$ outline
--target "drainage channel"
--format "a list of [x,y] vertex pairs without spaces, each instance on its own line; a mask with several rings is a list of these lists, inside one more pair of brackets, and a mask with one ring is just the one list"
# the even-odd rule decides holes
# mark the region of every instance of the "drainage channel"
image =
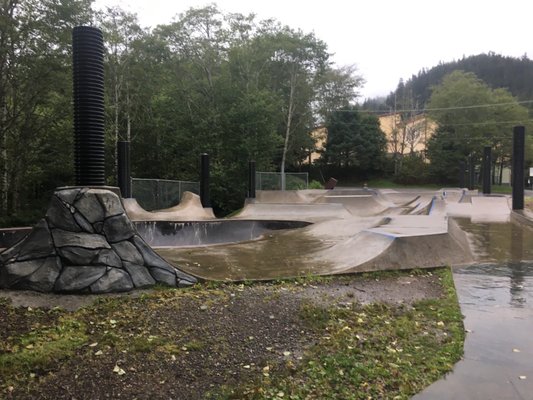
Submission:
[[501,223],[473,224],[465,220],[460,220],[459,225],[466,231],[477,254],[478,264],[454,269],[454,279],[462,312],[465,317],[464,324],[467,333],[464,348],[464,357],[446,377],[435,383],[418,395],[413,399],[484,399],[533,399],[533,231],[513,223]]

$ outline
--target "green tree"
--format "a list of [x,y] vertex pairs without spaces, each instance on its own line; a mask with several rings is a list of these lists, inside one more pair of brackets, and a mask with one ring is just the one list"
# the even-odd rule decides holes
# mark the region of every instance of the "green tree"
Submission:
[[69,183],[72,171],[71,120],[71,58],[70,54],[71,32],[74,26],[88,23],[91,19],[90,0],[61,0],[8,0],[1,3],[2,10],[0,36],[0,207],[3,215],[15,215],[24,208],[28,209],[40,204],[44,189]]
[[366,177],[377,171],[381,170],[385,154],[386,140],[384,133],[381,131],[378,118],[373,115],[360,112],[354,107],[346,107],[341,110],[332,112],[326,122],[326,126],[328,131],[328,137],[323,157],[328,164],[336,166],[358,174],[363,177]]
[[433,88],[432,94],[428,106],[431,111],[430,115],[439,125],[438,130],[428,143],[428,156],[431,161],[430,172],[435,180],[446,182],[455,182],[458,172],[458,162],[471,155],[479,159],[483,150],[483,146],[492,146],[494,165],[498,164],[500,170],[509,163],[511,152],[512,127],[516,125],[528,125],[528,113],[527,109],[518,104],[516,99],[505,89],[492,89],[472,73],[467,73],[460,71],[456,71],[444,77],[441,84]]

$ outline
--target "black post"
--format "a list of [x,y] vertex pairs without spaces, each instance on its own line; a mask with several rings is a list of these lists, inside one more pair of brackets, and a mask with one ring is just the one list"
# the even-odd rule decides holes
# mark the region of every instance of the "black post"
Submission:
[[491,194],[491,173],[492,167],[491,169],[492,164],[491,157],[491,146],[485,146],[483,153],[483,194]]
[[130,149],[130,141],[117,141],[118,171],[118,185],[120,189],[123,198],[131,198],[132,196],[131,188]]
[[105,186],[104,130],[104,48],[102,32],[98,28],[86,26],[78,26],[73,29],[72,35],[73,45],[73,93],[74,111],[75,177],[77,186]]
[[200,196],[202,205],[205,209],[211,207],[210,199],[209,186],[209,155],[204,152],[201,156],[201,165],[200,188]]
[[515,126],[513,129],[513,142],[512,165],[512,210],[524,210],[524,170],[525,148],[525,126]]
[[466,165],[466,163],[464,160],[459,162],[459,187],[464,189],[465,185]]
[[470,155],[469,158],[469,183],[468,188],[469,190],[473,190],[475,186],[475,168],[474,159],[472,155]]
[[256,196],[256,185],[255,180],[256,168],[255,161],[251,160],[253,161],[249,161],[248,182],[248,198],[255,198]]

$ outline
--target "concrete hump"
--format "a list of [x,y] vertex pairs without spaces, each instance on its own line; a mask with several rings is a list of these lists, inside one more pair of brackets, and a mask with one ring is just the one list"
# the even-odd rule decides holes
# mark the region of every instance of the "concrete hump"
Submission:
[[215,218],[212,209],[203,209],[199,196],[191,192],[186,192],[183,193],[180,203],[170,208],[152,211],[148,211],[144,209],[138,204],[137,200],[132,198],[128,199],[123,199],[125,209],[127,214],[132,221],[173,221],[177,222],[182,221],[207,220]]

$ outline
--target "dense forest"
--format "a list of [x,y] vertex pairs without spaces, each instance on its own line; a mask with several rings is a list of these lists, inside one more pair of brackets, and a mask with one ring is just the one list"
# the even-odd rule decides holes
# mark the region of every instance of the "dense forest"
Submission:
[[[395,100],[397,105],[399,98],[403,97],[405,92],[409,93],[413,107],[423,109],[432,95],[432,88],[440,84],[445,76],[457,70],[474,73],[480,79],[494,89],[499,88],[507,89],[512,95],[522,101],[533,99],[533,62],[525,55],[520,58],[499,55],[494,53],[488,53],[464,57],[460,60],[449,62],[443,62],[436,66],[429,69],[424,69],[406,81],[400,81],[396,90],[385,99],[386,108],[394,108]],[[375,103],[375,101],[370,100],[368,105]]]
[[190,10],[174,18],[171,23],[142,29],[135,15],[116,7],[97,13],[91,9],[91,0],[10,0],[1,3],[2,11],[0,37],[0,218],[6,224],[30,221],[29,211],[40,217],[54,187],[73,184],[71,32],[75,25],[93,25],[102,29],[106,47],[105,61],[106,113],[106,169],[108,185],[116,185],[116,140],[131,140],[133,177],[198,180],[198,161],[200,153],[209,152],[211,160],[212,199],[216,210],[229,211],[243,205],[248,160],[255,159],[259,171],[297,170],[316,145],[309,134],[316,126],[322,125],[332,111],[353,104],[362,81],[352,66],[337,67],[332,64],[326,44],[313,34],[292,29],[273,20],[258,20],[252,15],[221,13],[215,5]]

